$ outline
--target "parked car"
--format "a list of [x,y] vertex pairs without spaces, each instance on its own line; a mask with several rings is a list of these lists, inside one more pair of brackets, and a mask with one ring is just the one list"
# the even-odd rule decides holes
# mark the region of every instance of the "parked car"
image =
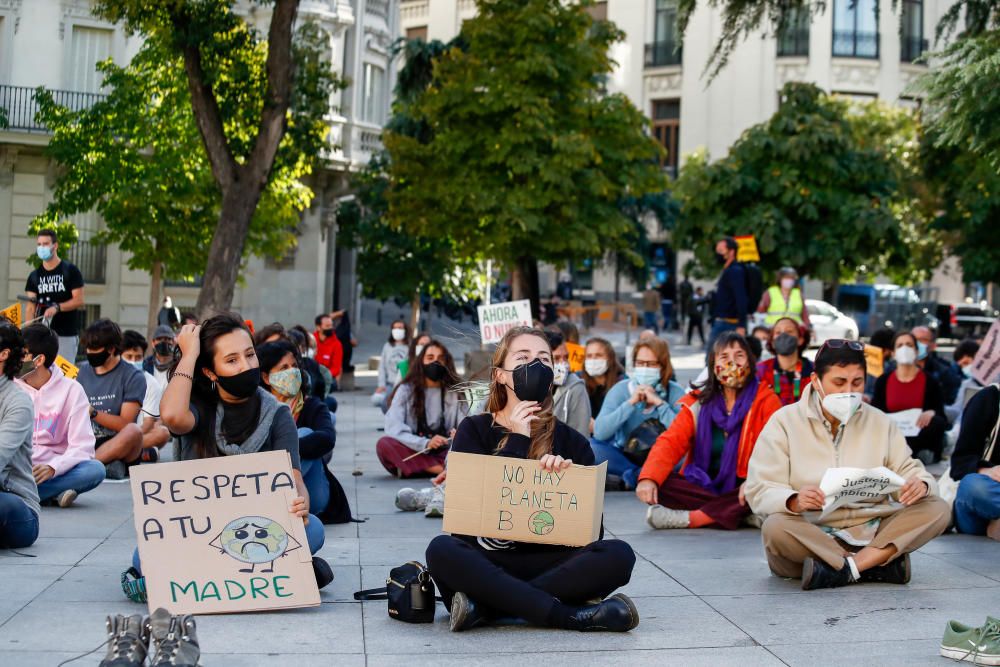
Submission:
[[936,332],[939,327],[939,320],[934,314],[937,307],[937,288],[903,287],[891,284],[851,284],[838,286],[836,298],[836,307],[856,322],[861,336],[868,337],[876,330],[883,327],[889,327],[899,330],[910,329],[917,326],[925,326]]
[[828,339],[835,338],[854,340],[858,340],[859,332],[857,323],[852,319],[841,312],[832,305],[824,301],[807,299],[805,303],[813,329],[813,337],[809,345],[817,347]]
[[959,340],[969,337],[979,337],[984,336],[993,323],[1000,317],[1000,312],[984,301],[977,303],[969,303],[939,304],[937,309],[936,316],[941,323],[937,334],[941,337]]

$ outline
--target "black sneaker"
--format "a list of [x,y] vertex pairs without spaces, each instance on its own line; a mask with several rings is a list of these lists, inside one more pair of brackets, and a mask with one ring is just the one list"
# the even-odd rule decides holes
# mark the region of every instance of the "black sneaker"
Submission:
[[119,460],[118,460],[105,464],[106,470],[106,479],[111,480],[125,480],[128,476],[128,469],[125,463]]
[[140,454],[140,463],[153,463],[157,462],[159,457],[159,453],[157,449],[153,447],[143,448]]
[[860,582],[899,584],[908,584],[911,578],[911,566],[909,554],[904,554],[903,556],[895,559],[885,564],[871,568],[861,573]]
[[834,570],[824,561],[820,559],[806,558],[803,563],[802,582],[802,590],[812,590],[826,588],[842,587],[855,582],[850,567],[845,559],[843,566],[838,570]]
[[330,584],[335,578],[331,567],[323,558],[313,556],[312,560],[312,564],[318,587],[320,590]]
[[145,620],[139,615],[123,616],[107,617],[108,647],[106,656],[100,663],[100,667],[144,667],[146,658],[149,639],[149,630]]
[[194,617],[190,615],[173,616],[165,609],[159,608],[147,619],[150,635],[150,650],[154,653],[150,663],[151,667],[164,667],[168,666],[185,667],[197,667],[200,654]]

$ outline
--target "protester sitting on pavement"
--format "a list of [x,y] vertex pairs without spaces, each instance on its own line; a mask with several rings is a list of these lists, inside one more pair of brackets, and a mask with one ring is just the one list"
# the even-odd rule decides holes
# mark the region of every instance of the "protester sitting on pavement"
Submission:
[[[440,535],[429,544],[426,555],[428,568],[450,611],[450,630],[461,631],[488,624],[496,617],[516,617],[540,626],[587,631],[629,631],[639,624],[638,612],[630,599],[620,593],[604,599],[629,581],[636,557],[628,544],[618,540],[599,540],[584,547],[546,546],[457,535]],[[453,451],[539,461],[543,469],[554,473],[569,468],[572,464],[593,465],[595,459],[586,438],[557,420],[553,412],[551,350],[544,333],[524,326],[508,330],[494,352],[487,412],[463,420],[454,439]]]
[[799,279],[798,272],[792,267],[781,267],[777,274],[777,284],[766,289],[757,308],[757,312],[766,314],[765,321],[768,326],[773,326],[779,319],[790,318],[797,324],[802,324],[807,328],[811,326],[804,298],[798,285]]
[[912,333],[918,342],[918,348],[917,365],[930,377],[936,381],[941,390],[941,394],[945,404],[949,405],[955,402],[963,377],[962,371],[955,363],[937,354],[937,339],[935,333],[925,326],[913,327]]
[[[771,351],[767,348],[767,344],[770,342],[772,333],[770,327],[759,325],[754,327],[751,333],[751,337],[747,339],[756,358],[760,361],[769,359],[772,355]],[[760,350],[755,349],[759,344]]]
[[410,344],[410,333],[409,326],[401,320],[394,320],[391,325],[388,341],[384,344],[381,353],[377,377],[377,384],[373,400],[377,400],[384,413],[388,409],[387,400],[392,393],[393,389],[402,379],[399,369],[399,364],[407,358]]
[[566,342],[578,345],[580,344],[580,337],[578,327],[573,323],[568,320],[560,320],[555,323],[555,326],[559,328]]
[[279,322],[274,322],[266,325],[255,330],[253,336],[255,346],[259,347],[264,344],[274,342],[281,340],[289,341],[287,329]]
[[[730,530],[736,529],[750,513],[744,495],[744,482],[747,476],[747,467],[759,434],[768,420],[781,406],[771,387],[758,381],[754,373],[755,360],[745,338],[733,332],[723,332],[709,353],[710,374],[704,383],[679,400],[680,411],[669,428],[659,436],[638,476],[637,497],[648,505],[646,522],[655,529],[682,528],[697,528],[714,525]],[[675,468],[683,459],[685,464],[678,473]]]
[[422,350],[420,360],[411,367],[407,375],[389,398],[385,421],[385,435],[376,444],[376,452],[381,463],[389,473],[401,478],[439,475],[443,470],[448,448],[455,429],[468,413],[468,408],[455,388],[460,381],[451,354],[442,343],[432,340]]
[[421,332],[411,338],[406,359],[398,363],[399,378],[405,378],[411,366],[415,360],[420,358],[424,347],[433,339],[429,332]]
[[610,342],[602,338],[592,338],[586,342],[584,368],[581,372],[588,394],[592,415],[599,415],[607,392],[624,377],[624,370],[620,365]]
[[940,388],[937,382],[916,365],[918,342],[911,332],[900,332],[894,338],[893,345],[896,368],[892,372],[884,374],[877,380],[872,405],[889,414],[915,409],[922,411],[916,421],[916,426],[920,429],[918,435],[906,437],[907,443],[918,458],[926,464],[940,461],[947,424]]
[[280,402],[289,407],[298,431],[301,472],[309,496],[311,512],[330,524],[326,518],[331,497],[331,486],[336,483],[327,467],[336,443],[334,421],[324,401],[314,396],[306,396],[303,392],[303,376],[297,349],[288,341],[276,341],[256,347],[261,377],[261,386],[267,390]]
[[[766,516],[761,533],[770,570],[779,577],[801,578],[803,590],[843,586],[860,581],[906,584],[911,579],[909,554],[946,530],[950,519],[947,503],[936,496],[936,481],[912,455],[896,424],[881,411],[862,402],[866,365],[863,344],[835,339],[826,342],[816,356],[814,373],[799,402],[779,410],[763,430],[750,461],[745,496],[755,513]],[[856,501],[821,514],[828,497],[818,486],[828,469],[843,467],[869,469],[885,466],[906,481],[894,495]]]
[[961,341],[956,347],[953,353],[953,357],[956,364],[961,370],[963,378],[954,402],[945,406],[946,415],[950,422],[957,426],[961,424],[963,411],[970,395],[981,389],[983,385],[972,376],[972,365],[981,345],[975,340],[970,338]]
[[71,506],[78,496],[97,487],[105,478],[105,466],[95,459],[95,438],[90,421],[90,406],[85,392],[79,383],[66,377],[54,363],[58,355],[59,341],[55,333],[41,323],[25,326],[22,332],[25,354],[17,385],[30,397],[34,407],[34,427],[32,457],[32,471],[41,503],[50,502],[64,508]]
[[139,332],[132,330],[123,331],[122,360],[143,373],[146,384],[146,391],[137,422],[143,433],[141,458],[142,462],[156,462],[159,458],[159,449],[169,442],[171,437],[169,432],[160,419],[159,406],[164,388],[147,372],[143,371],[143,361],[148,345],[146,340]]
[[[888,327],[884,327],[874,331],[869,339],[868,345],[880,349],[882,353],[882,374],[888,373],[895,369],[895,363],[892,359],[893,347],[893,342],[897,332],[893,329]],[[864,394],[864,401],[870,404],[874,397],[875,385],[879,376],[875,376],[870,373],[866,375]]]
[[[295,348],[298,354],[299,366],[303,374],[303,387],[306,394],[322,400],[327,399],[326,388],[326,380],[321,366],[315,360],[307,355],[310,350],[309,342],[315,340],[302,327],[297,325],[287,331],[289,341]],[[331,396],[331,397],[336,407],[336,399]],[[331,410],[331,417],[336,421]]]
[[569,350],[561,334],[552,332],[546,332],[552,350],[554,377],[554,413],[559,421],[569,426],[586,437],[590,437],[590,426],[592,418],[589,399],[584,381],[578,376],[570,372]]
[[123,348],[122,332],[117,324],[106,318],[101,318],[92,323],[84,332],[83,342],[88,360],[80,366],[77,378],[88,396],[92,425],[96,439],[96,458],[106,466],[108,479],[121,480],[128,475],[128,466],[139,463],[143,442],[143,433],[137,422],[146,393],[146,380],[142,371],[122,361],[120,354]]
[[3,482],[0,488],[0,549],[14,549],[28,547],[37,540],[39,529],[39,498],[32,466],[32,436],[34,419],[32,399],[13,382],[21,369],[25,351],[20,331],[8,321],[0,323],[0,478]]
[[798,401],[801,395],[802,387],[808,383],[813,370],[813,363],[803,356],[809,342],[809,331],[791,318],[781,318],[775,321],[771,331],[771,338],[767,343],[767,347],[775,356],[769,359],[759,362],[756,369],[757,379],[762,383],[770,386],[784,406]]
[[608,393],[600,413],[594,421],[594,439],[592,445],[597,463],[608,462],[608,481],[612,488],[618,485],[629,491],[636,488],[639,472],[651,447],[661,432],[670,427],[680,408],[677,403],[686,393],[674,379],[669,347],[665,340],[654,338],[640,341],[632,350],[633,371],[629,378],[618,382]]
[[978,535],[987,535],[992,539],[1000,541],[1000,445],[997,441],[1000,437],[1000,386],[994,384],[984,388],[971,398],[965,409],[955,451],[951,460],[950,475],[959,485],[954,504],[954,518],[956,528],[959,532]]
[[[303,519],[310,553],[315,554],[325,542],[325,534],[319,518],[310,513],[310,499],[302,476],[298,433],[290,411],[260,386],[260,368],[250,333],[242,319],[233,314],[220,314],[206,320],[203,325],[184,325],[177,337],[180,357],[161,401],[161,414],[164,423],[180,440],[176,459],[182,461],[269,451],[288,451],[299,496],[292,500],[289,511]],[[313,566],[318,585],[322,588],[334,578],[328,563],[313,555]],[[140,570],[136,551],[132,566]]]
[[327,393],[335,391],[339,388],[338,384],[342,373],[344,351],[341,343],[336,334],[332,316],[328,314],[321,314],[315,317],[316,330],[314,334],[314,338],[317,344],[315,358],[318,364],[326,368],[332,377],[327,386]]
[[169,326],[161,325],[155,329],[152,342],[153,353],[143,361],[142,370],[151,375],[160,387],[161,391],[165,389],[169,379],[168,375],[170,367],[174,364],[176,350],[174,332]]

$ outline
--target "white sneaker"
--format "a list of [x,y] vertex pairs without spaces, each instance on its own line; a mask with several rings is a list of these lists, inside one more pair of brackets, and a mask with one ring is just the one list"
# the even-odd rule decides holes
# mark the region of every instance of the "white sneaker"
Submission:
[[64,508],[70,507],[78,496],[78,492],[72,489],[67,489],[56,497],[56,501],[59,507]]
[[445,499],[443,486],[436,486],[431,489],[432,493],[431,498],[427,504],[425,510],[425,517],[430,518],[442,518],[444,515],[444,505]]
[[657,504],[649,506],[646,516],[646,521],[649,526],[655,529],[685,529],[690,527],[690,512],[686,510],[679,510],[667,508]]
[[428,488],[418,491],[409,487],[405,487],[397,492],[395,500],[395,504],[397,508],[403,511],[415,511],[424,510],[427,506],[431,499],[433,492],[433,488]]

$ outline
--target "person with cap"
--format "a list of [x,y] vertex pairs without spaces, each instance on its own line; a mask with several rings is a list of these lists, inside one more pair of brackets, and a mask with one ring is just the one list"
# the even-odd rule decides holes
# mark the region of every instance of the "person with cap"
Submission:
[[798,283],[799,277],[795,268],[785,266],[779,270],[777,276],[777,284],[770,287],[765,291],[757,308],[757,312],[766,314],[765,319],[767,326],[772,326],[779,320],[783,318],[790,318],[799,323],[811,328],[807,309]]
[[173,330],[169,325],[161,324],[155,329],[152,342],[153,353],[142,361],[142,370],[152,376],[160,386],[160,392],[164,391],[169,381],[168,375],[169,370],[175,359],[175,335]]

